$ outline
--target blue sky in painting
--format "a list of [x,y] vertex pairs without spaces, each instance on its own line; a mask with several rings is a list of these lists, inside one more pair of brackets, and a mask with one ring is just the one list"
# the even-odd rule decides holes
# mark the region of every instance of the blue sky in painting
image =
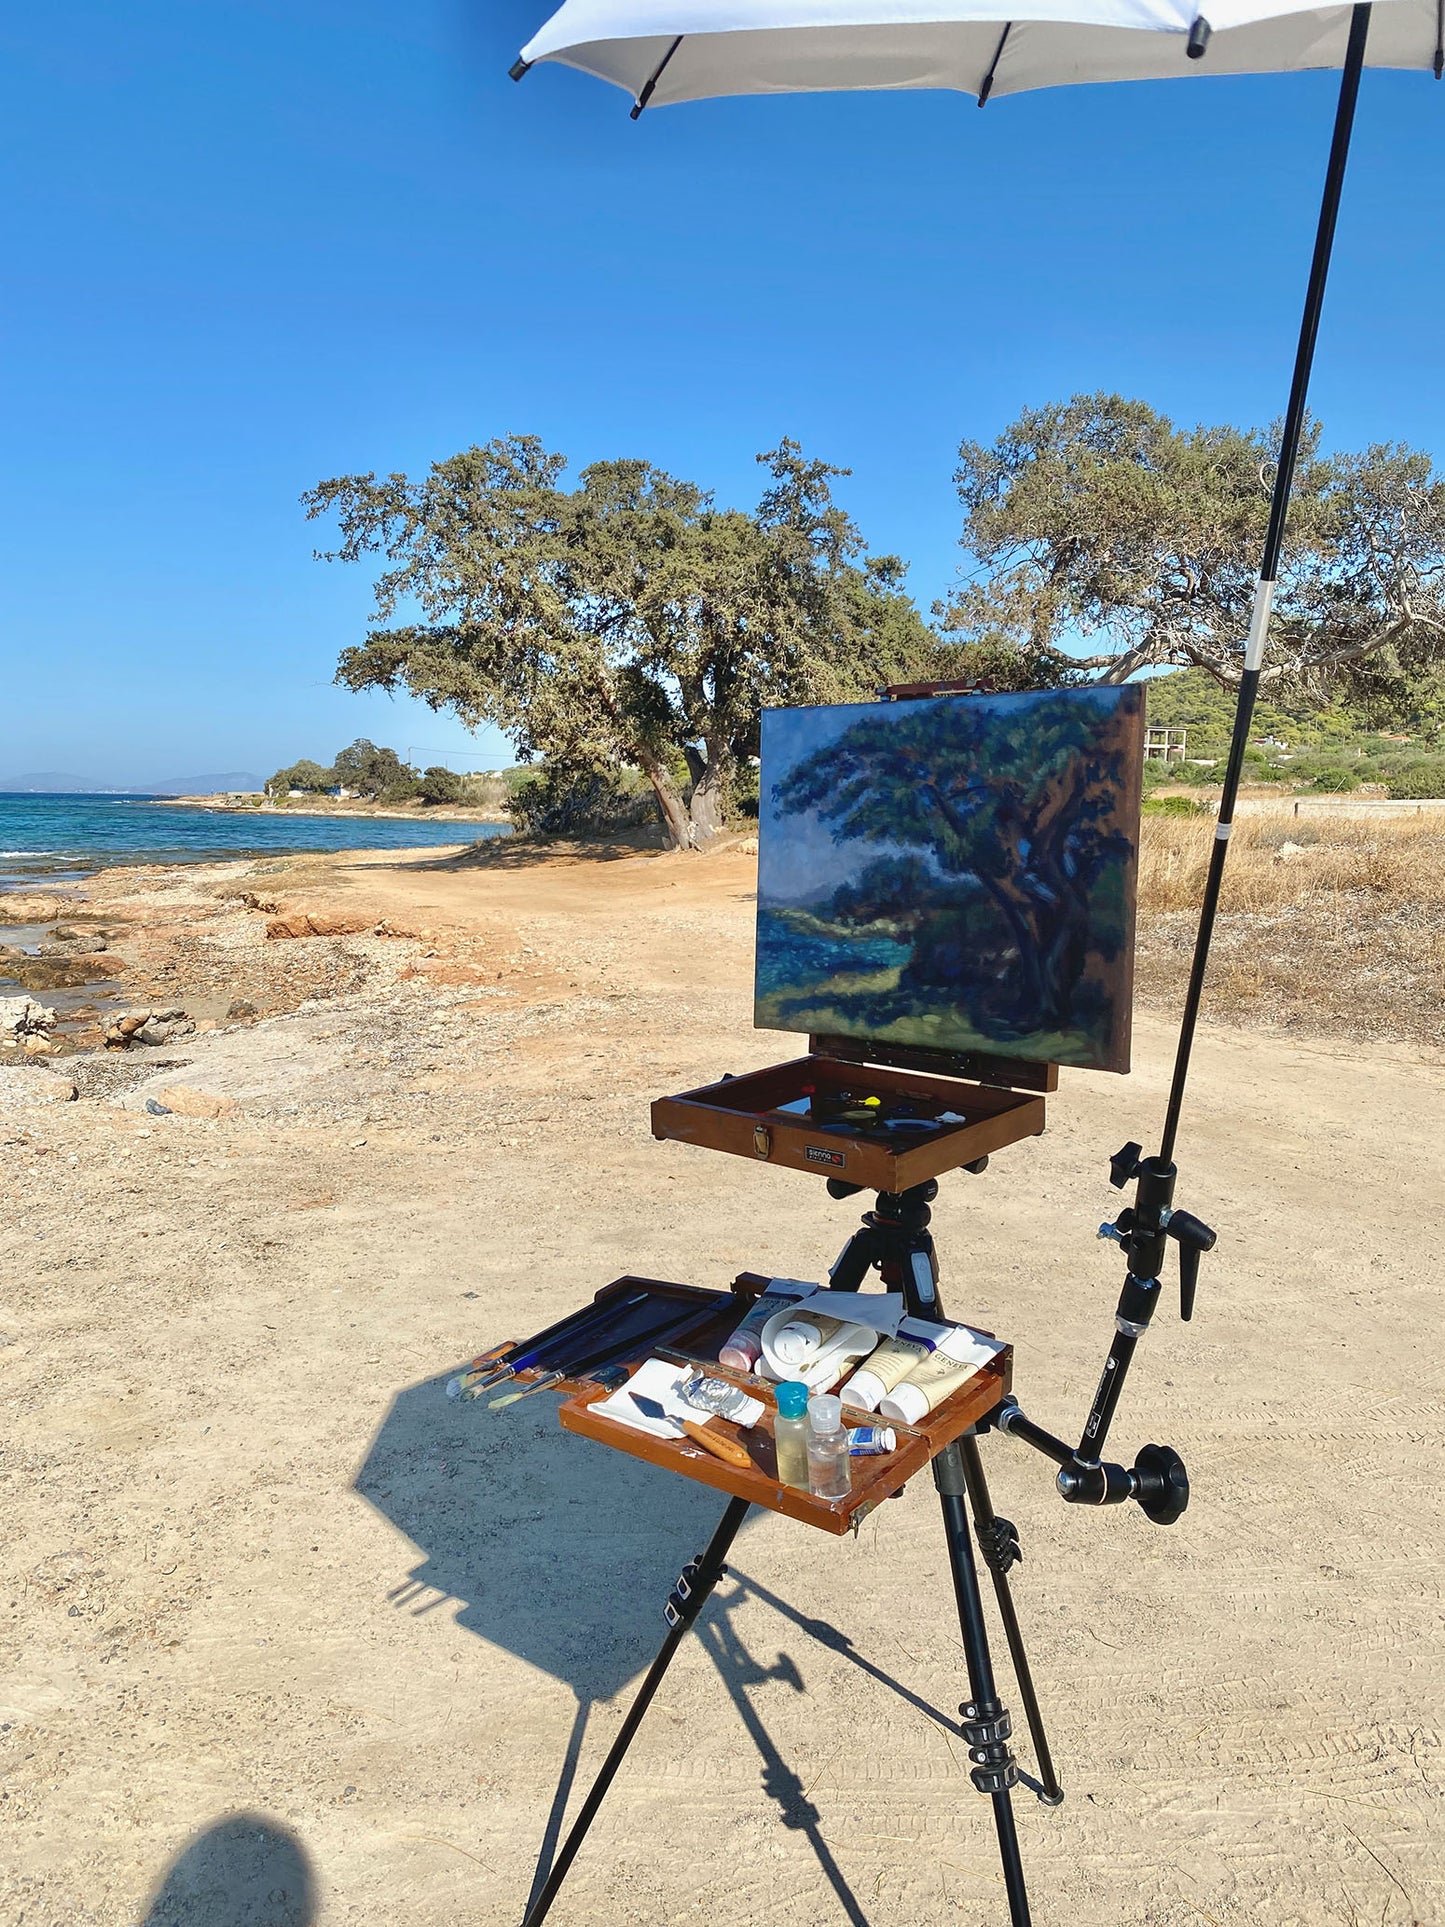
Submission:
[[[813,810],[782,816],[772,798],[772,787],[807,756],[838,741],[844,731],[863,715],[876,714],[877,704],[766,710],[762,717],[758,902],[765,907],[791,906],[816,901],[856,875],[860,865],[860,844],[854,839],[835,844],[832,831]],[[902,854],[902,845],[868,842],[868,857]]]

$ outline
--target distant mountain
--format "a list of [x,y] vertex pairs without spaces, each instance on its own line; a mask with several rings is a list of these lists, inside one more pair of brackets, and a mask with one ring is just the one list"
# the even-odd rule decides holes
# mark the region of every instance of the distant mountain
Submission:
[[74,794],[207,795],[231,791],[260,791],[263,787],[263,781],[252,772],[235,771],[167,779],[163,781],[120,784],[97,782],[72,773],[54,772],[32,772],[10,777],[0,777],[0,792],[39,794]]
[[252,772],[234,771],[217,774],[213,773],[165,780],[137,786],[149,793],[159,795],[205,795],[227,792],[261,791],[264,787],[264,780]]
[[82,777],[70,773],[48,772],[31,772],[16,776],[0,778],[0,791],[22,793],[114,793],[114,786],[92,786]]

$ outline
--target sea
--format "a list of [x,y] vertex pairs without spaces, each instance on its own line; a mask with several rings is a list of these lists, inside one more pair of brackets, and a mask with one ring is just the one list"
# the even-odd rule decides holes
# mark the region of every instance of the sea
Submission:
[[80,879],[102,868],[121,865],[166,864],[291,853],[400,848],[463,843],[509,834],[509,826],[497,822],[360,816],[297,815],[190,807],[145,795],[0,793],[0,892],[41,888],[45,879]]

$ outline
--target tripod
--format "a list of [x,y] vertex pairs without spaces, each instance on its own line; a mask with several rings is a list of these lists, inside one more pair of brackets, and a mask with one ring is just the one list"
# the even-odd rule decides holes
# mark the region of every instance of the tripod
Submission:
[[[1016,1529],[993,1509],[973,1431],[946,1446],[933,1460],[966,1663],[970,1697],[960,1706],[960,1733],[968,1745],[973,1786],[991,1799],[1012,1927],[1030,1927],[1030,1915],[1011,1795],[1020,1775],[1009,1744],[1013,1723],[999,1696],[989,1648],[979,1581],[969,1533],[969,1513],[993,1586],[1039,1770],[1039,1797],[1050,1806],[1062,1802],[1006,1574],[1021,1555]],[[728,1553],[750,1507],[746,1499],[732,1498],[705,1551],[685,1567],[664,1607],[669,1630],[522,1927],[541,1927],[676,1652],[724,1573]],[[882,1193],[829,1272],[830,1289],[853,1291],[877,1268],[887,1289],[901,1291],[909,1315],[940,1318],[937,1259],[928,1226],[938,1183],[931,1180],[898,1194]],[[861,1187],[831,1179],[828,1191],[839,1199],[856,1193]]]

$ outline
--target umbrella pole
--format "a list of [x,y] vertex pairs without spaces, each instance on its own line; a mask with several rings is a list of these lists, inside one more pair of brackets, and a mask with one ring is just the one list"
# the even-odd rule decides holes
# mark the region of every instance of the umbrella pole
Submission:
[[1231,741],[1182,1020],[1159,1155],[1162,1164],[1172,1162],[1241,775],[1258,689],[1294,473],[1303,429],[1309,383],[1359,89],[1371,12],[1369,3],[1353,6],[1329,159],[1262,559],[1256,588]]

